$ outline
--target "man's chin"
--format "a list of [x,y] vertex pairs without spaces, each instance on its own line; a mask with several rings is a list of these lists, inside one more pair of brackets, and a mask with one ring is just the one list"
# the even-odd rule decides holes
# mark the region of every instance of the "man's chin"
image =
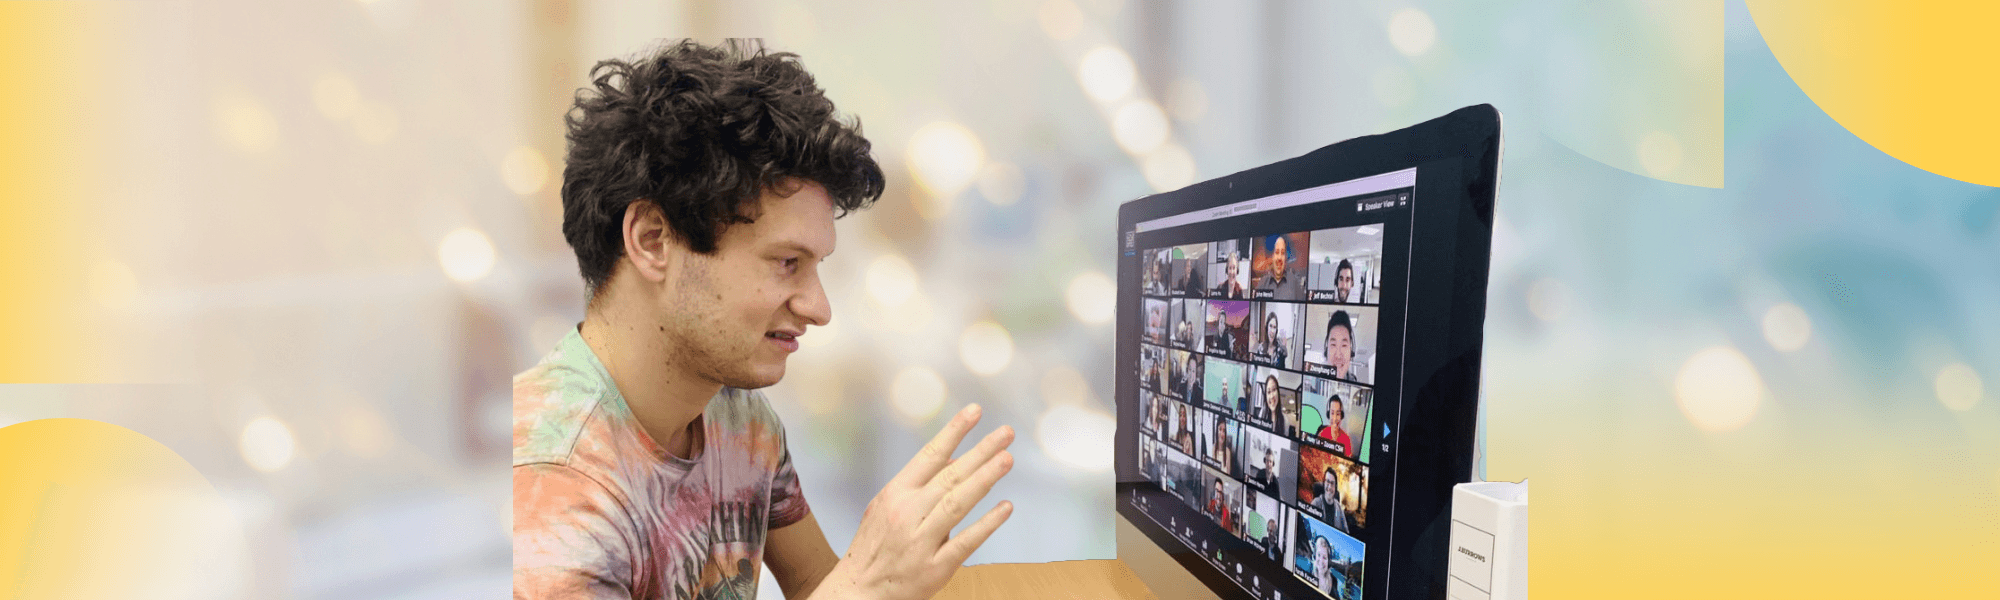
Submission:
[[782,361],[774,365],[763,365],[753,366],[733,375],[723,384],[732,387],[742,389],[759,389],[772,386],[780,382],[785,373],[785,366]]

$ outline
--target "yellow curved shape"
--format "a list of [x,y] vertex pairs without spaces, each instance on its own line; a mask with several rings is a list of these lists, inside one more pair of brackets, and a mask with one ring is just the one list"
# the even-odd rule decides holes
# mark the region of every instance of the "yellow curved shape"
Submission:
[[241,528],[223,498],[197,470],[166,446],[123,427],[86,419],[43,419],[0,428],[0,598],[242,598],[250,575]]
[[1980,185],[2000,186],[2000,95],[2000,48],[1993,40],[2000,27],[2000,3],[1981,1],[1941,2],[1893,2],[1842,0],[1747,0],[1747,7],[1774,55],[1807,95],[1843,127],[1886,154],[1935,174]]

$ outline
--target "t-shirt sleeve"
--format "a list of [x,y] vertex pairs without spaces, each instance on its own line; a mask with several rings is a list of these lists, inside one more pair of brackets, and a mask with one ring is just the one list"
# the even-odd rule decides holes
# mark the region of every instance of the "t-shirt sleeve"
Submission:
[[547,599],[629,599],[633,596],[634,550],[636,542],[629,517],[622,505],[602,484],[567,466],[540,463],[515,466],[513,496],[513,589],[516,600]]
[[770,486],[767,528],[772,529],[782,528],[804,519],[810,512],[797,475],[794,469],[786,437],[780,429],[779,442],[779,459]]

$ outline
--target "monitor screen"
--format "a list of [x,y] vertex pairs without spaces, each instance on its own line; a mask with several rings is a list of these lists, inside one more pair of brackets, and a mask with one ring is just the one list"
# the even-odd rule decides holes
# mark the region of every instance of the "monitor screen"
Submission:
[[[1460,181],[1463,166],[1447,159],[1261,195],[1225,183],[1175,192],[1144,210],[1127,210],[1121,231],[1120,357],[1119,381],[1119,511],[1224,597],[1370,599],[1393,597],[1382,582],[1416,546],[1414,528],[1430,526],[1438,481],[1468,479],[1471,429],[1429,423],[1419,441],[1402,434],[1409,419],[1458,421],[1475,402],[1478,317],[1472,320],[1472,386],[1451,389],[1445,412],[1421,411],[1405,399],[1441,370],[1429,352],[1413,374],[1406,347],[1437,347],[1457,329],[1410,321],[1437,318],[1439,311],[1483,309],[1486,244],[1457,246],[1478,262],[1475,302],[1466,286],[1447,284],[1464,272],[1425,273],[1465,262],[1433,257],[1460,232],[1436,222],[1432,204],[1464,205],[1463,186],[1425,185],[1430,177]],[[1390,520],[1399,491],[1421,497],[1423,523]],[[1398,490],[1398,471],[1458,470],[1411,478],[1420,487]],[[1404,444],[1429,444],[1419,459],[1397,464]],[[1429,578],[1444,559],[1441,542],[1435,562],[1425,557],[1421,575]],[[1452,296],[1457,304],[1426,299],[1425,295]]]

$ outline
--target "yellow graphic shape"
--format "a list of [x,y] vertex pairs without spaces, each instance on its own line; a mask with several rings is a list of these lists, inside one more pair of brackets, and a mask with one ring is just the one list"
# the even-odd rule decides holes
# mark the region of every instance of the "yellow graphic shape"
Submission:
[[1983,1],[1935,2],[1890,2],[1843,0],[1748,0],[1747,7],[1772,52],[1797,84],[1826,113],[1852,133],[1888,155],[1935,174],[1980,185],[2000,186],[2000,63],[2000,46],[1993,41],[2000,24],[2000,3]]
[[241,529],[225,501],[202,475],[165,445],[123,427],[85,419],[40,419],[0,428],[0,599],[241,598],[249,575]]
[[105,121],[106,86],[99,80],[110,47],[103,34],[109,10],[102,2],[0,2],[0,107],[0,383],[65,383],[99,381],[106,377],[98,332],[106,306],[130,297],[120,265],[100,265],[94,273],[89,208],[103,203],[95,192],[111,176],[91,164],[105,157],[99,124]]

